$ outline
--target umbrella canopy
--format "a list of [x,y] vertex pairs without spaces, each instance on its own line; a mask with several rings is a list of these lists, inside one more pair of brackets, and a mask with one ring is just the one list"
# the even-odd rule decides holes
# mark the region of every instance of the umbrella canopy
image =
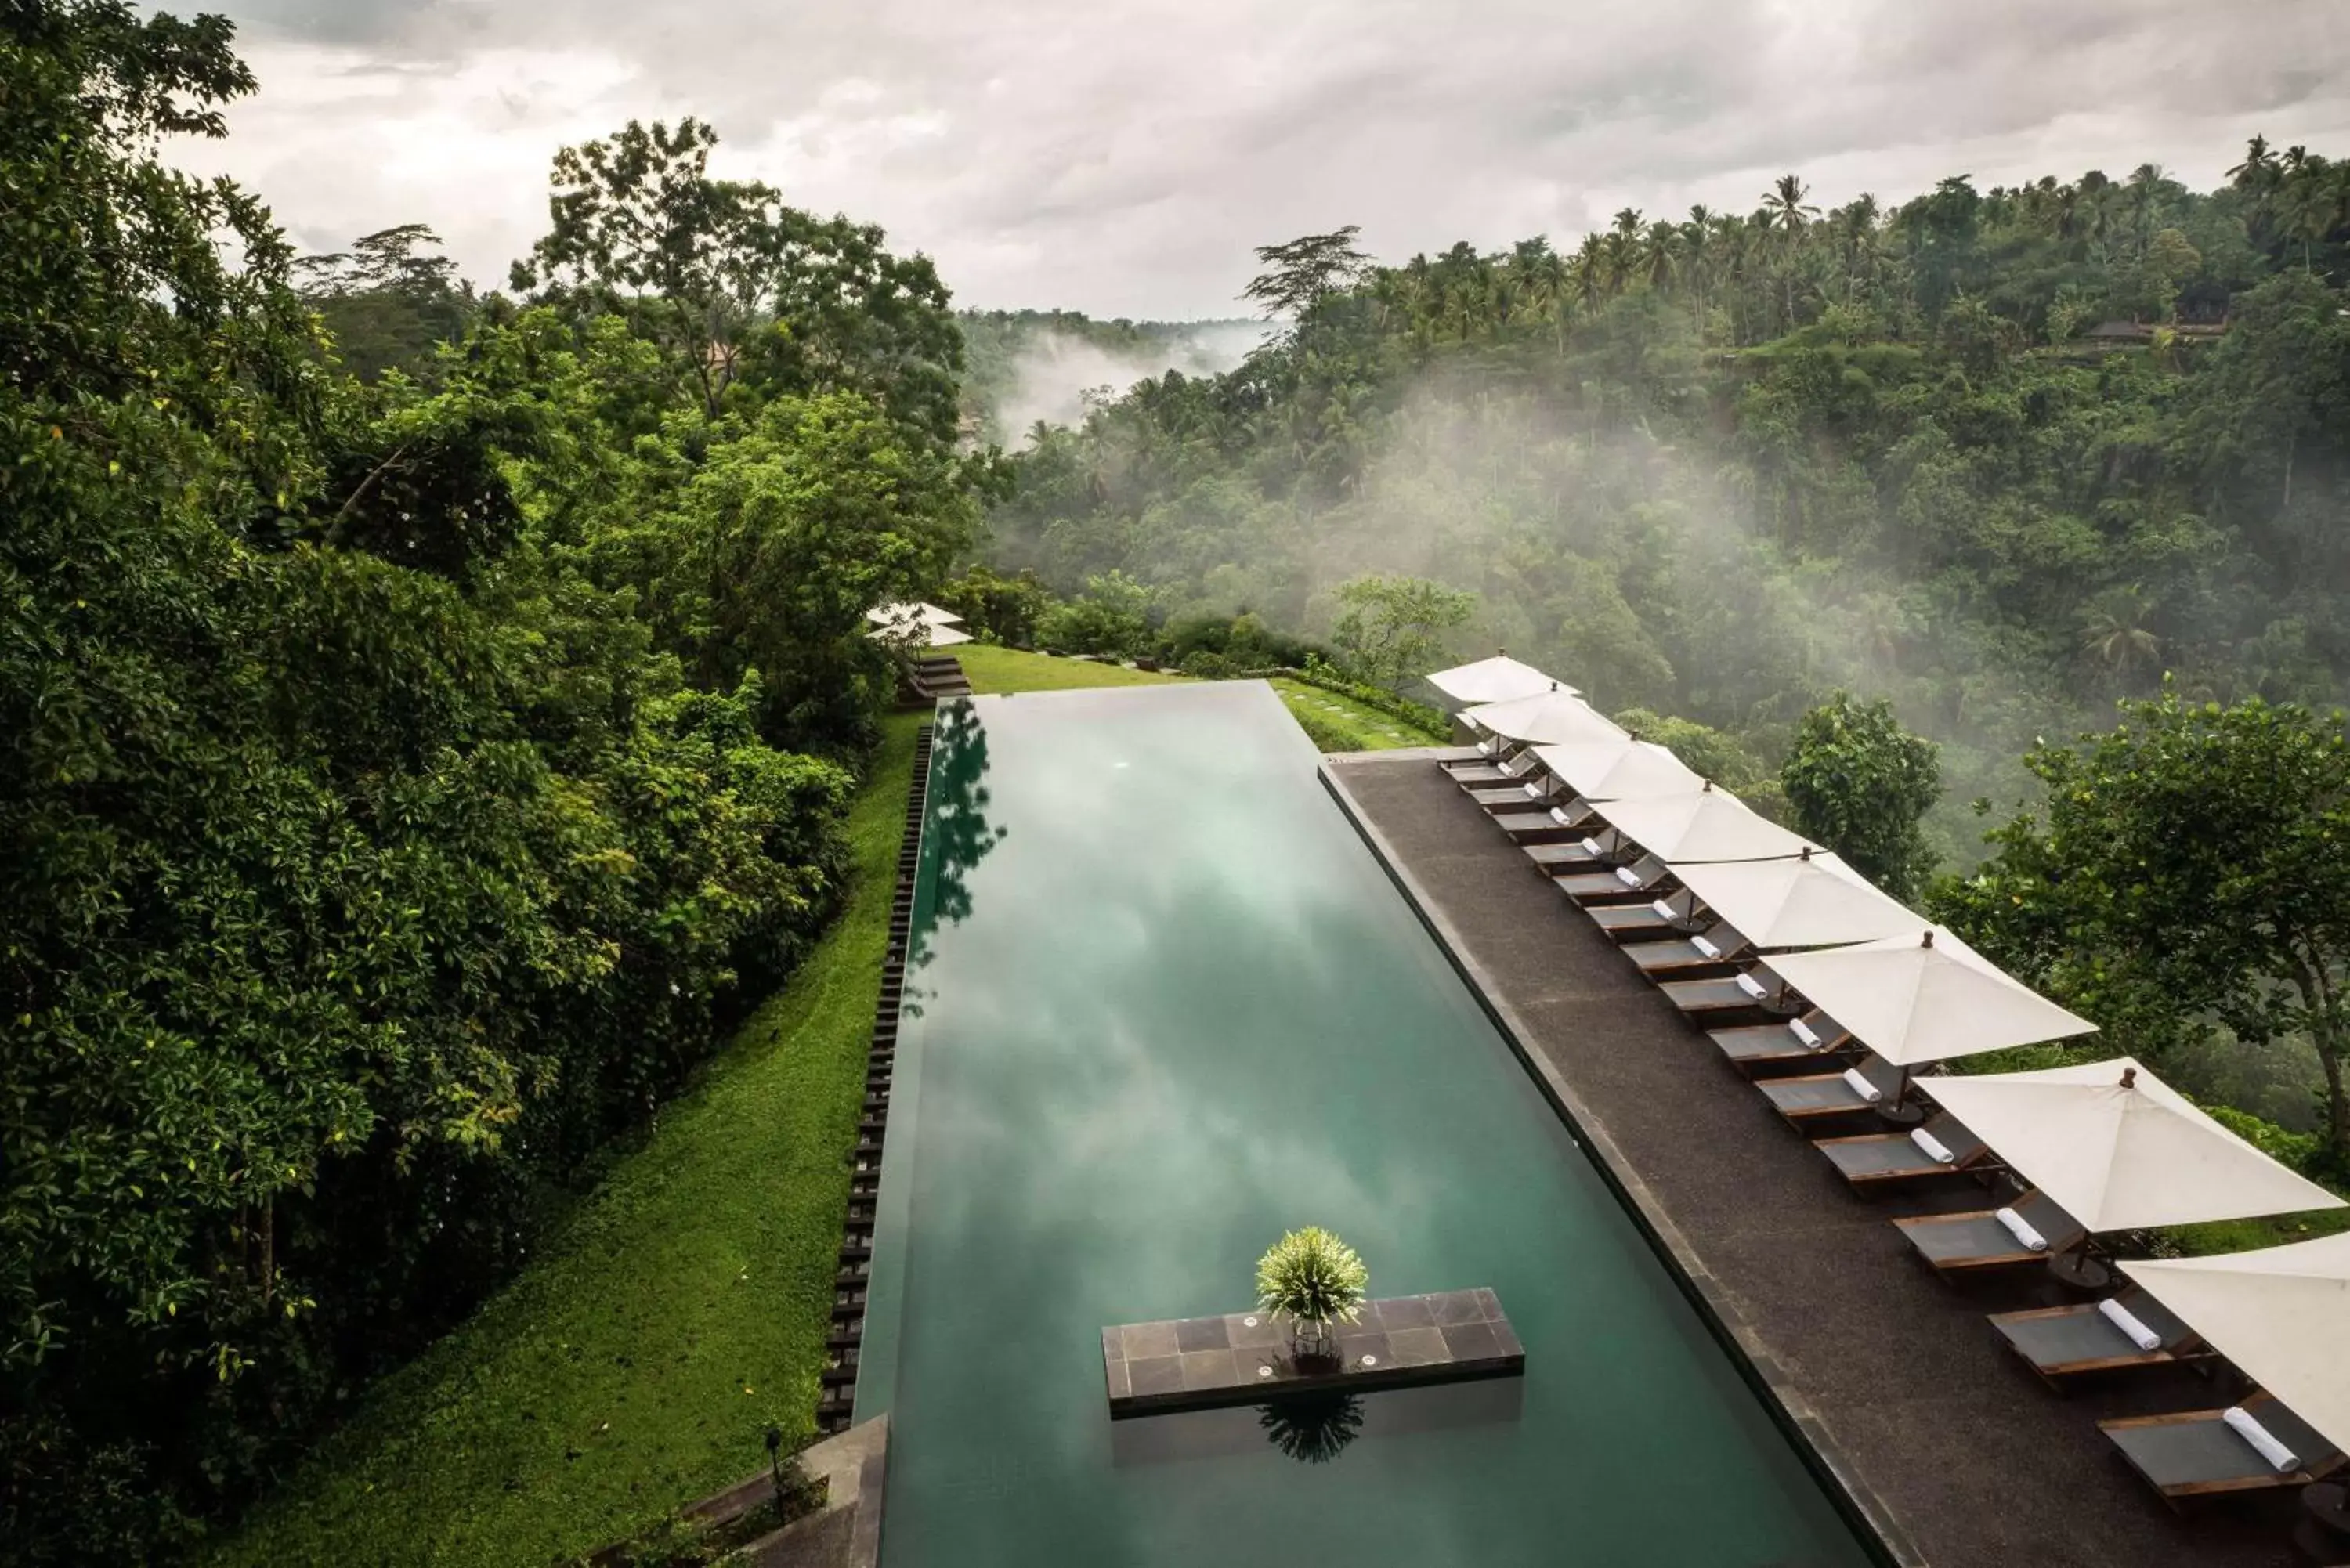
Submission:
[[1521,661],[1503,655],[1438,671],[1424,678],[1428,683],[1452,701],[1465,705],[1501,702],[1540,694],[1556,689],[1576,697],[1582,693]]
[[1597,803],[1594,809],[1619,833],[1667,863],[1762,859],[1794,856],[1820,846],[1758,815],[1733,795],[1708,785],[1695,791],[1669,795]]
[[1873,886],[1834,853],[1804,853],[1795,857],[1672,866],[1682,886],[1759,948],[1803,948],[1861,942],[1919,930],[1922,919]]
[[2095,1025],[2067,1012],[2008,976],[1944,928],[1933,926],[1921,932],[1808,952],[1774,955],[1764,961],[1768,969],[1831,1016],[1877,1055],[1905,1066],[2095,1032]]
[[2211,1345],[2336,1446],[2350,1448],[2350,1357],[2342,1353],[2343,1324],[2350,1322],[2350,1232],[2248,1252],[2178,1260],[2124,1262],[2119,1266]]
[[970,643],[975,639],[958,626],[959,618],[938,607],[918,601],[881,606],[866,613],[870,636],[902,649],[941,648]]
[[1936,1079],[1930,1085],[1937,1102],[1991,1147],[2017,1172],[2094,1232],[2243,1218],[2345,1206],[2345,1200],[2301,1177],[2224,1127],[2127,1056],[2104,1062],[2032,1072]]
[[1624,732],[1564,687],[1510,701],[1482,704],[1464,710],[1460,716],[1471,726],[1513,741],[1534,743],[1564,743],[1626,739]]
[[893,627],[917,622],[935,626],[961,625],[964,618],[941,607],[923,601],[907,601],[879,606],[865,613],[867,620],[879,626]]
[[1534,747],[1535,756],[1552,775],[1587,800],[1603,801],[1691,793],[1701,789],[1705,781],[1663,745],[1621,738]]

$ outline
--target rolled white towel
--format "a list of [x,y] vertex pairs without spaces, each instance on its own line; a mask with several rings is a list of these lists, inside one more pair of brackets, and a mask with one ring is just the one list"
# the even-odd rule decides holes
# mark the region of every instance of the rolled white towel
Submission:
[[1667,900],[1659,898],[1652,901],[1649,907],[1659,916],[1669,920],[1674,918],[1674,911]]
[[1767,988],[1749,973],[1741,973],[1736,978],[1736,983],[1739,989],[1750,996],[1758,1000],[1763,998],[1767,993]]
[[1523,792],[1530,798],[1539,798],[1543,792],[1541,785],[1537,782],[1529,781],[1522,785]]
[[1849,1087],[1865,1101],[1870,1104],[1878,1103],[1882,1098],[1882,1090],[1856,1069],[1847,1068],[1842,1075],[1842,1078]]
[[2160,1348],[2161,1337],[2115,1299],[2106,1299],[2097,1303],[2097,1312],[2110,1322],[2142,1351],[2151,1352]]
[[1629,867],[1619,867],[1616,870],[1616,876],[1622,884],[1629,888],[1638,888],[1643,881],[1638,874]]
[[1603,854],[1603,847],[1595,837],[1587,836],[1581,840],[1580,846],[1588,854],[1596,857]]
[[1702,934],[1691,937],[1691,945],[1703,955],[1708,958],[1718,958],[1721,955],[1720,948]]
[[2223,1412],[2223,1422],[2236,1431],[2280,1473],[2290,1473],[2301,1469],[2301,1462],[2296,1455],[2241,1407],[2231,1407]]
[[1490,736],[1477,742],[1476,749],[1479,753],[1489,757],[1492,755],[1500,744],[1498,737]]
[[1995,1219],[2023,1248],[2034,1252],[2046,1251],[2049,1245],[2047,1240],[2012,1208],[2002,1207],[1995,1211]]
[[1563,807],[1554,805],[1549,812],[1550,817],[1561,826],[1567,826],[1571,820]]
[[1910,1137],[1915,1145],[1937,1163],[1946,1165],[1955,1164],[1955,1152],[1927,1129],[1920,1127],[1912,1130]]
[[1790,1022],[1788,1028],[1807,1049],[1816,1051],[1822,1048],[1825,1043],[1819,1035],[1803,1020],[1797,1019]]

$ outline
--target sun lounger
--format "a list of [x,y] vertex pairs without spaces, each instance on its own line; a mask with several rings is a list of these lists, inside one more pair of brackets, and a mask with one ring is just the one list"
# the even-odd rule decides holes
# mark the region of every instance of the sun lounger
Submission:
[[1685,940],[1710,922],[1710,917],[1690,915],[1695,900],[1685,892],[1666,893],[1646,903],[1600,905],[1587,908],[1586,911],[1604,935],[1620,945]]
[[1553,876],[1554,883],[1569,898],[1579,904],[1615,902],[1648,902],[1658,896],[1658,889],[1670,879],[1670,869],[1660,858],[1647,855],[1632,866],[1600,871]]
[[2046,1241],[2043,1249],[2028,1248],[1999,1218],[1999,1210],[1906,1218],[1894,1220],[1920,1256],[1946,1277],[1950,1274],[2046,1262],[2077,1246],[2087,1238],[2083,1227],[2044,1195],[2033,1190],[2006,1206]]
[[1593,831],[1562,807],[1544,806],[1521,799],[1520,809],[1492,815],[1492,820],[1512,841],[1523,846],[1540,844],[1554,845],[1572,845],[1591,835]]
[[1550,842],[1523,842],[1522,847],[1536,867],[1548,876],[1601,869],[1638,858],[1639,850],[1603,826],[1588,825],[1560,829],[1563,837]]
[[[1759,1082],[1758,1088],[1781,1114],[1797,1124],[1824,1116],[1851,1115],[1894,1103],[1903,1088],[1903,1070],[1871,1054],[1855,1066],[1815,1075],[1783,1077]],[[1871,1100],[1855,1086],[1848,1071],[1876,1088],[1879,1098]]]
[[1658,989],[1682,1012],[1696,1017],[1760,1011],[1787,1012],[1799,1011],[1801,1003],[1776,981],[1757,971],[1750,971],[1732,977],[1664,981]]
[[1487,733],[1472,742],[1466,754],[1440,759],[1439,765],[1442,770],[1457,778],[1463,772],[1493,765],[1506,758],[1518,749],[1514,743]]
[[1708,1035],[1731,1064],[1752,1077],[1758,1071],[1794,1064],[1812,1064],[1833,1059],[1854,1047],[1849,1033],[1825,1013],[1814,1008],[1798,1019],[1713,1031]]
[[[1815,1145],[1852,1186],[1864,1189],[1906,1180],[1964,1172],[1995,1163],[1995,1156],[1983,1141],[1949,1115],[1939,1113],[1912,1131],[1874,1134],[1815,1140]],[[1920,1133],[1951,1156],[1947,1161],[1939,1158],[1919,1140]]]
[[2265,1391],[2246,1398],[2240,1407],[2299,1459],[2298,1469],[2283,1472],[2225,1419],[2226,1410],[2211,1409],[2100,1421],[2099,1426],[2125,1458],[2167,1501],[2306,1484],[2343,1467],[2344,1454]]
[[1473,787],[1468,790],[1471,799],[1490,814],[1496,815],[1534,809],[1546,810],[1556,802],[1557,782],[1546,774],[1537,774],[1514,784]]
[[1539,780],[1544,777],[1539,760],[1531,751],[1524,751],[1495,763],[1451,769],[1451,777],[1465,790],[1472,791],[1501,786],[1515,786],[1530,780]]
[[1646,942],[1629,950],[1629,956],[1645,975],[1657,980],[1695,978],[1734,969],[1751,957],[1751,943],[1725,922],[1715,921],[1706,929],[1679,940]]
[[2043,1378],[2052,1382],[2074,1375],[2162,1365],[2209,1357],[2211,1354],[2191,1329],[2144,1290],[2134,1288],[2111,1300],[2111,1307],[2126,1314],[2158,1339],[2156,1347],[2145,1350],[2107,1312],[2107,1303],[2089,1303],[1993,1314],[1989,1320],[2012,1350]]

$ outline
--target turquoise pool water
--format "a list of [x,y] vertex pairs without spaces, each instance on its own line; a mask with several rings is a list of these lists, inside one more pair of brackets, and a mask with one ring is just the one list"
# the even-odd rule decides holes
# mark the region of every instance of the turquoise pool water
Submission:
[[[942,714],[934,763],[857,1414],[891,1416],[884,1568],[1184,1564],[1445,1568],[1516,1564],[1857,1565],[1869,1560],[1315,778],[1315,753],[1268,687],[1232,683],[981,698]],[[1528,1351],[1523,1380],[1376,1395],[1274,1430],[1250,1410],[1108,1421],[1098,1328],[1245,1307],[1256,1256],[1287,1227],[1332,1226],[1365,1255],[1375,1296],[1492,1285]]]

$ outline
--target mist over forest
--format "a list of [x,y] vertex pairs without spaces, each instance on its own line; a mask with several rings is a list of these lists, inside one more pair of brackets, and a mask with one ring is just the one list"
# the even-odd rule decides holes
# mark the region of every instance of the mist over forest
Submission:
[[1072,595],[1113,571],[1139,580],[1164,616],[1247,611],[1295,632],[1327,633],[1333,586],[1367,572],[1425,576],[1478,596],[1458,651],[1507,648],[1586,687],[1604,709],[1651,709],[1715,726],[1771,763],[1802,712],[1836,687],[1891,699],[1905,723],[1942,742],[1946,793],[1932,819],[1943,855],[1963,866],[1981,855],[1975,796],[2012,803],[2031,784],[2018,759],[2037,740],[2109,723],[2116,699],[2153,694],[2167,678],[2191,698],[2336,701],[2345,669],[2345,443],[2350,438],[2350,319],[2343,293],[2345,169],[2315,153],[2260,143],[2222,189],[2196,192],[2151,166],[1982,190],[1962,174],[1892,206],[1870,197],[1822,212],[1791,174],[1752,213],[1620,214],[1607,232],[1483,253],[1465,244],[1383,265],[1329,235],[1281,333],[1230,373],[1159,375],[1020,453],[1018,493],[991,516],[993,559]]

